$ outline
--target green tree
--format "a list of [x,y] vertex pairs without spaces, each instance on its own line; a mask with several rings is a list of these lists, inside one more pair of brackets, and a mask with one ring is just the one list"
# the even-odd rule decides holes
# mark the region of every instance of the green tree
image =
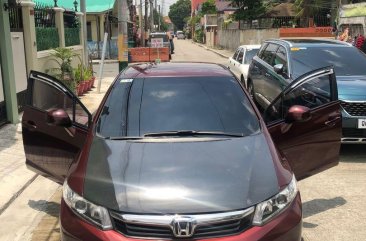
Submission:
[[201,14],[203,15],[208,14],[213,14],[217,13],[216,5],[215,4],[215,0],[208,0],[202,4]]
[[237,20],[253,20],[259,17],[265,13],[266,9],[266,8],[263,3],[263,0],[233,0],[233,2],[237,7],[238,5],[238,10],[236,10],[234,14],[234,18]]
[[170,10],[168,15],[175,26],[176,28],[180,30],[183,29],[185,23],[184,20],[186,17],[190,16],[191,12],[191,1],[189,0],[178,0],[177,2],[170,6]]

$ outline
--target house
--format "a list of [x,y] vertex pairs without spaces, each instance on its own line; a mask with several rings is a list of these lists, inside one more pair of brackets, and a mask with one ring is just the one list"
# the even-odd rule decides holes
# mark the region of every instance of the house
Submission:
[[349,4],[342,5],[339,16],[338,26],[340,27],[339,31],[343,31],[347,26],[349,28],[349,32],[352,37],[359,35],[357,34],[365,35],[366,33],[366,4],[364,1],[363,3]]

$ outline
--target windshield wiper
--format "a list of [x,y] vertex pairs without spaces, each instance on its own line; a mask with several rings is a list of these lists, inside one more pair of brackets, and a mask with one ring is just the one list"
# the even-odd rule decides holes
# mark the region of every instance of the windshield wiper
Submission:
[[205,136],[220,136],[239,137],[244,137],[244,134],[242,133],[228,133],[224,132],[204,131],[200,131],[186,130],[183,130],[179,131],[171,131],[152,133],[148,133],[144,134],[144,137],[151,137],[170,136],[180,136],[178,137],[185,136],[196,136],[200,135]]

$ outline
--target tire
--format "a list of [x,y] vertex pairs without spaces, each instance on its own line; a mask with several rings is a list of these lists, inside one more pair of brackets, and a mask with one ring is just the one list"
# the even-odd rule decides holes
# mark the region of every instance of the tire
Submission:
[[245,83],[245,80],[242,74],[240,80],[240,81],[244,87],[244,88],[248,88],[247,87]]
[[252,82],[249,78],[248,80],[248,85],[247,89],[249,93],[251,98],[255,101],[254,94],[254,90]]

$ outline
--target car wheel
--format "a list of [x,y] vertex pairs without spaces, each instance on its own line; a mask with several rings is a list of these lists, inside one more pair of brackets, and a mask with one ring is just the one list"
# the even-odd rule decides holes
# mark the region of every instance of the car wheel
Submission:
[[242,74],[240,80],[242,84],[246,89],[247,87],[245,83],[245,80],[243,76]]
[[249,80],[248,81],[248,85],[247,89],[249,93],[251,98],[254,100],[255,100],[254,97],[254,90],[252,82]]

